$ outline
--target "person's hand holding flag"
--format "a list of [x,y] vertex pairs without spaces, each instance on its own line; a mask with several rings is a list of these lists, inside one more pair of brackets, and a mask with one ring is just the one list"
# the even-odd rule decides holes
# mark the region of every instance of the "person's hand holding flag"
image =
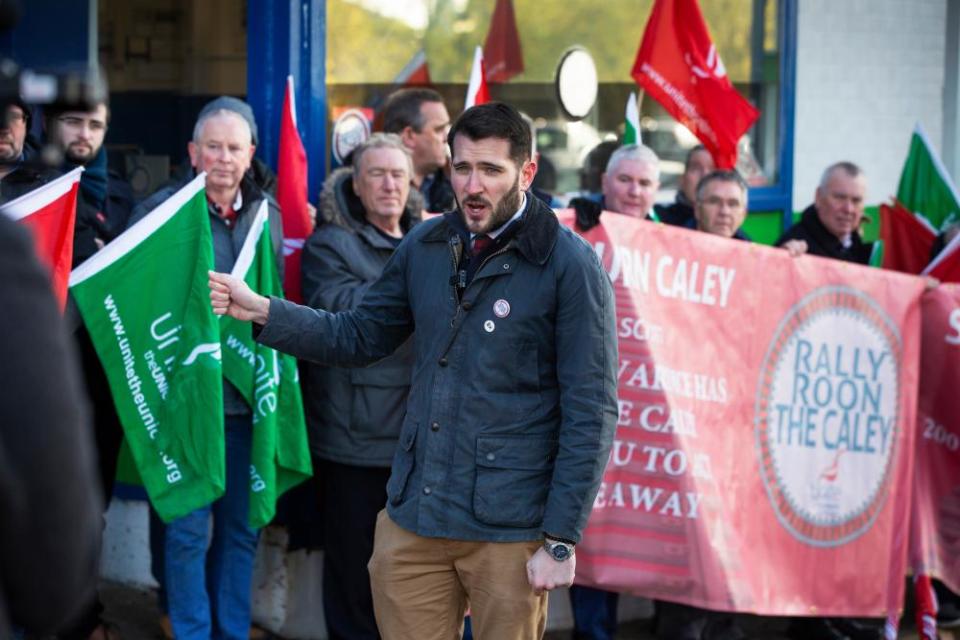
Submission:
[[242,321],[250,321],[262,325],[267,323],[270,302],[268,298],[255,293],[241,278],[224,273],[209,271],[209,281],[211,305],[214,313],[218,315],[227,315]]

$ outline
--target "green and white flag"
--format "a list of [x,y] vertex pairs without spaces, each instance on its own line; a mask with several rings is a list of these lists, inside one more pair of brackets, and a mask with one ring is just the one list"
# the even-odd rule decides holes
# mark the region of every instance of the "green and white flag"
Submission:
[[209,301],[208,270],[213,268],[212,240],[204,189],[205,174],[200,175],[71,273],[69,286],[108,378],[114,401],[137,467],[153,505],[163,520],[169,521],[208,504],[224,493],[225,471],[220,331]]
[[637,97],[635,92],[631,92],[626,103],[623,145],[634,144],[641,144],[642,141],[639,118],[639,111]]
[[[312,472],[296,359],[254,342],[251,324],[226,316],[221,316],[224,377],[240,391],[253,410],[253,439],[250,469],[250,489],[249,520],[251,527],[260,528],[269,523],[275,514],[276,501],[286,490],[307,479]],[[255,291],[262,295],[282,297],[282,287],[275,261],[269,229],[267,202],[263,201],[232,271],[233,275],[242,279]]]
[[947,170],[933,148],[922,126],[918,122],[912,136],[908,156],[901,175],[896,199],[908,209],[924,219],[936,232],[943,231],[946,226],[954,222],[960,222],[960,197]]

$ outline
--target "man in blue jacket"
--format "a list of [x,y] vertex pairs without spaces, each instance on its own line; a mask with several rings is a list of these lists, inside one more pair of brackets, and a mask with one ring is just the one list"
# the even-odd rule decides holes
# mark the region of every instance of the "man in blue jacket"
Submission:
[[530,132],[517,111],[506,104],[490,103],[467,109],[450,130],[457,209],[413,228],[355,310],[333,314],[255,295],[240,280],[224,274],[210,274],[213,310],[259,324],[258,341],[304,358],[344,366],[362,366],[391,354],[413,332],[415,360],[407,409],[387,489],[388,505],[378,518],[374,553],[369,565],[378,626],[384,638],[428,640],[456,637],[469,600],[477,639],[526,640],[543,636],[548,590],[571,584],[575,573],[574,548],[587,521],[609,453],[617,417],[615,308],[611,285],[590,245],[559,224],[551,209],[526,193],[537,169],[530,156]]

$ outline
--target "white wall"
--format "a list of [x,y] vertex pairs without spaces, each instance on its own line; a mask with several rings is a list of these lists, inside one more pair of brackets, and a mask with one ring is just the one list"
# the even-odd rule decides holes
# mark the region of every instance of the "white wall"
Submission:
[[914,124],[920,120],[940,153],[942,149],[947,0],[803,0],[798,3],[797,68],[793,209],[801,210],[812,202],[814,190],[824,168],[835,161],[850,160],[863,167],[868,179],[867,203],[877,204],[895,193]]

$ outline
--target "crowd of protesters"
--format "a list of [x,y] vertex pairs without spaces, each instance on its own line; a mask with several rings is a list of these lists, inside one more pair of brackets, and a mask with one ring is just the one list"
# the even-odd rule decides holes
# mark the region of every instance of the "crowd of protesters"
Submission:
[[[605,465],[616,422],[616,345],[611,285],[593,252],[552,215],[553,196],[534,187],[538,157],[530,120],[506,104],[474,106],[452,123],[441,95],[429,89],[403,89],[389,97],[377,119],[383,127],[353,151],[350,165],[330,173],[320,194],[315,230],[304,245],[301,276],[305,307],[259,297],[229,275],[211,275],[213,309],[260,325],[259,341],[302,358],[301,379],[316,485],[325,556],[322,603],[329,638],[532,638],[544,634],[548,590],[573,583],[576,551]],[[73,344],[49,342],[50,362],[63,362],[56,401],[48,400],[49,390],[6,386],[7,397],[32,401],[62,417],[33,415],[34,424],[56,424],[62,447],[51,451],[0,429],[0,460],[21,460],[21,449],[34,446],[38,462],[77,476],[60,506],[27,490],[12,507],[17,530],[0,525],[0,582],[12,625],[23,633],[98,640],[116,637],[93,593],[98,519],[111,497],[122,433],[107,380],[77,310],[68,302],[64,322]],[[105,145],[110,106],[102,102],[87,110],[47,110],[42,113],[45,143],[60,153],[54,167],[28,134],[33,110],[19,100],[7,106],[0,137],[0,203],[9,201],[77,166],[82,166],[74,239],[74,266],[96,253],[200,172],[204,172],[216,272],[230,273],[261,201],[267,203],[277,268],[283,270],[281,219],[269,170],[256,164],[257,124],[249,104],[223,96],[204,106],[185,145],[190,171],[137,204],[129,184],[108,168]],[[259,533],[246,523],[252,412],[240,393],[224,380],[226,493],[212,504],[151,530],[166,632],[179,640],[244,639],[250,636],[252,574]],[[605,215],[628,215],[746,242],[747,184],[735,171],[717,170],[703,146],[689,151],[674,203],[659,206],[660,160],[648,146],[604,143],[586,157],[583,195],[571,201],[578,232],[588,232]],[[825,169],[811,205],[777,243],[796,257],[805,253],[867,264],[871,245],[860,236],[867,180],[857,165],[841,161]],[[657,636],[682,640],[744,637],[735,616],[659,601]],[[617,625],[617,593],[575,586],[569,590],[577,639],[613,639]],[[879,638],[880,627],[867,621],[808,618],[790,623],[794,638]],[[12,327],[58,335],[52,304],[11,293],[6,298],[25,302],[6,314],[4,335],[19,335]],[[24,239],[0,224],[0,285],[13,292],[37,273],[14,277]],[[70,522],[71,549],[46,539],[59,519]],[[4,342],[0,355],[11,363],[33,338]],[[85,429],[96,451],[99,489],[83,442],[72,442]],[[479,307],[495,315],[481,324],[464,320]],[[24,410],[4,399],[3,425]],[[557,305],[557,315],[546,320],[537,310],[546,299]],[[43,488],[26,467],[18,484]],[[1,470],[0,504],[13,504],[7,494]],[[457,269],[448,284],[451,254]]]

